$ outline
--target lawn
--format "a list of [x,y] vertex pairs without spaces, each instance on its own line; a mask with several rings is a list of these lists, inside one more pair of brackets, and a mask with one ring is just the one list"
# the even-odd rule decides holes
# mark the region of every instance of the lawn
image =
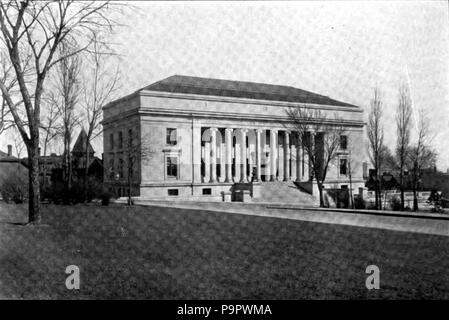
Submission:
[[[102,206],[43,206],[44,225],[36,227],[19,224],[26,221],[25,207],[0,204],[0,298],[41,298],[84,299],[88,298],[195,299],[318,299],[449,298],[449,237],[437,236],[271,218],[222,213],[164,208]],[[65,286],[65,267],[73,264],[79,266],[81,275],[81,290],[68,290]],[[366,267],[373,264],[380,268],[380,290],[366,290]]]

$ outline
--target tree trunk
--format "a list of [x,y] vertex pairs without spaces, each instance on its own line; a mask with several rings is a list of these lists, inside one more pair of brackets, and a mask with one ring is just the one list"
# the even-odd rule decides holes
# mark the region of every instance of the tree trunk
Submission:
[[403,184],[404,180],[403,173],[403,169],[401,166],[400,179],[400,189],[401,207],[401,211],[404,211],[405,203],[404,188]]
[[375,206],[376,210],[380,210],[381,208],[381,204],[380,187],[380,182],[379,177],[377,173],[377,169],[376,168],[375,192]]
[[317,181],[319,193],[320,203],[320,207],[323,208],[325,207],[324,202],[323,192],[322,183],[321,183]]
[[30,143],[32,145],[28,148],[29,158],[29,219],[29,223],[33,224],[37,224],[41,223],[40,202],[39,177],[39,159],[38,148],[39,144],[32,140]]
[[349,171],[349,176],[350,186],[350,190],[349,190],[350,192],[349,197],[350,195],[350,205],[353,210],[354,208],[353,194],[352,185],[352,176],[351,171]]
[[379,210],[383,210],[382,199],[382,192],[383,188],[382,183],[382,179],[380,175],[379,177],[379,183],[378,181],[379,185]]
[[64,166],[63,171],[64,189],[63,203],[68,204],[69,202],[69,193],[71,188],[72,172],[72,168],[70,150],[70,138],[68,133],[67,130],[64,136]]
[[46,156],[47,142],[44,143],[44,144],[43,163],[43,182],[42,186],[45,193],[46,190],[46,176],[47,172],[46,163]]
[[[83,190],[84,194],[83,199],[84,197],[84,202],[86,203],[88,199],[88,165],[90,158],[90,157],[87,146],[89,145],[86,145],[86,152],[84,168],[83,183]],[[88,143],[89,142],[85,143],[88,144]],[[88,142],[88,139],[87,140]]]
[[131,167],[128,171],[128,188],[129,186],[128,191],[129,189],[128,194],[128,204],[130,207],[133,203],[132,202],[132,189],[131,172],[132,168]]
[[418,206],[417,191],[415,185],[413,187],[413,209],[414,211],[418,211]]
[[415,212],[418,211],[418,206],[417,189],[417,180],[418,180],[417,176],[417,172],[416,168],[414,168],[413,177],[413,209]]

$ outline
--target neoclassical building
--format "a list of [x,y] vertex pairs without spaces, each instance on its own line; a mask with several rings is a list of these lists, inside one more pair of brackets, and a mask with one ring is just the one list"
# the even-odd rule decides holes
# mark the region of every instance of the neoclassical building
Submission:
[[[349,188],[348,162],[351,154],[353,191],[363,186],[362,165],[364,151],[363,134],[363,112],[359,107],[310,92],[287,86],[203,78],[174,75],[143,88],[129,95],[114,101],[103,107],[105,185],[119,196],[127,196],[131,184],[132,195],[147,199],[213,200],[220,201],[243,200],[257,200],[265,186],[274,185],[282,192],[283,185],[291,189],[297,187],[297,192],[316,195],[317,191],[306,152],[300,147],[298,134],[289,129],[288,108],[303,107],[322,110],[325,119],[332,118],[337,112],[340,124],[345,126],[345,134],[341,136],[338,158],[328,171],[325,188]],[[318,143],[321,133],[311,130],[310,134]]]

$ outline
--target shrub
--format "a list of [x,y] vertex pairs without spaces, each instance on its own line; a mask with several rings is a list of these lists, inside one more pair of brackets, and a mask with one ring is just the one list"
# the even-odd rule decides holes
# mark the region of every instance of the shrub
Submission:
[[366,207],[365,202],[362,197],[355,196],[354,199],[354,205],[355,209],[365,209]]
[[102,182],[95,178],[89,178],[88,183],[87,197],[87,201],[90,202],[94,199],[102,199],[103,197],[103,192],[104,194]]
[[22,203],[28,199],[28,180],[25,174],[21,174],[20,170],[16,171],[9,171],[2,184],[0,188],[1,189],[2,197],[7,203],[13,202],[18,203]]
[[376,205],[374,201],[370,201],[366,203],[365,204],[366,209],[371,210],[376,210]]
[[390,203],[390,208],[394,211],[400,211],[401,209],[401,202],[399,198],[398,197],[394,197],[390,200],[389,205]]
[[[84,202],[84,185],[82,179],[73,181],[69,190],[66,190],[62,181],[54,182],[54,183],[51,189],[52,191],[49,197],[53,203],[58,204],[62,202],[64,204],[75,204]],[[90,178],[88,182],[87,189],[87,202],[90,202],[94,199],[101,199],[103,192],[102,184],[99,180],[94,178]]]
[[103,191],[103,193],[101,195],[102,205],[104,206],[108,206],[110,202],[110,200],[112,197],[111,193],[107,191]]

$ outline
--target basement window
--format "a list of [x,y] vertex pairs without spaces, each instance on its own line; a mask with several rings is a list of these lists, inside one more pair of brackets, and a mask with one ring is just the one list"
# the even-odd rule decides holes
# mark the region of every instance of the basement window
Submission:
[[210,188],[203,188],[202,190],[202,194],[205,195],[211,195],[212,193],[212,189]]
[[178,196],[179,194],[179,190],[177,189],[168,189],[168,195],[171,196]]

